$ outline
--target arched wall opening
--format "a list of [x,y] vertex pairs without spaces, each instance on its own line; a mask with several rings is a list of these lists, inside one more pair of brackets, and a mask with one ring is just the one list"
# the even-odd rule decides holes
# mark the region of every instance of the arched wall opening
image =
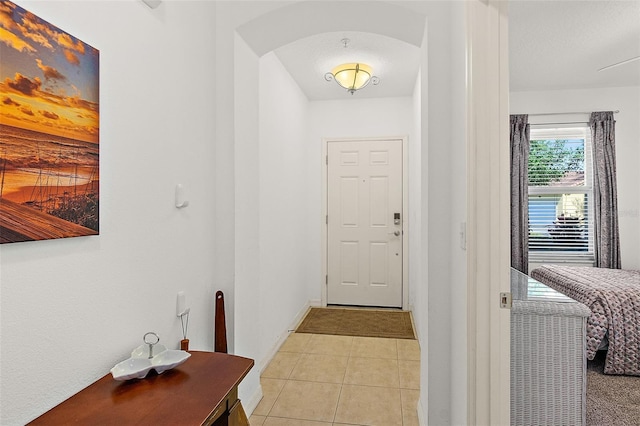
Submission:
[[[259,401],[261,394],[259,379],[260,368],[287,331],[282,322],[297,316],[302,298],[313,296],[313,289],[289,299],[283,295],[282,304],[264,303],[273,293],[261,283],[261,237],[267,227],[287,227],[287,222],[263,223],[260,212],[264,210],[264,187],[261,181],[261,131],[265,128],[260,113],[260,63],[277,47],[306,36],[330,31],[349,30],[371,32],[396,38],[420,47],[422,54],[422,67],[411,104],[413,127],[411,132],[414,145],[412,222],[417,236],[410,255],[412,307],[422,347],[421,406],[430,406],[429,421],[451,422],[452,404],[461,407],[457,412],[466,413],[466,375],[456,374],[457,383],[451,384],[451,365],[449,347],[464,345],[465,336],[452,342],[450,329],[429,325],[450,323],[451,312],[440,307],[451,305],[451,286],[450,229],[455,220],[450,209],[452,203],[464,203],[453,199],[451,185],[461,185],[459,181],[441,178],[455,172],[451,170],[451,149],[464,141],[451,141],[450,113],[454,105],[451,94],[452,81],[451,34],[450,22],[454,14],[452,7],[445,4],[419,5],[416,10],[384,2],[366,2],[367,14],[343,13],[351,9],[361,12],[364,2],[299,2],[287,6],[271,5],[272,9],[263,4],[261,11],[243,11],[245,19],[234,22],[223,17],[238,19],[238,10],[227,4],[217,13],[224,35],[219,32],[218,43],[231,42],[232,49],[216,50],[218,60],[217,117],[219,141],[225,141],[215,163],[220,167],[217,186],[230,203],[221,200],[216,220],[220,229],[228,212],[234,217],[233,232],[224,232],[219,244],[233,248],[233,255],[221,270],[234,280],[231,335],[234,353],[255,358],[257,367],[243,383],[244,400],[248,407]],[[438,348],[448,348],[428,355],[426,349],[436,338]],[[315,264],[307,264],[313,283],[319,279]],[[308,220],[306,227],[320,229],[320,221]],[[220,188],[222,180],[229,182],[229,176],[233,176],[232,187]],[[429,383],[438,383],[438,392],[428,393]],[[311,200],[305,208],[312,216],[315,201]],[[452,392],[462,395],[455,404],[450,401]],[[464,164],[454,166],[459,175],[464,176]],[[314,154],[312,150],[307,153],[307,160],[312,163]],[[451,327],[465,328],[463,319]],[[233,65],[231,70],[224,70],[222,64]],[[429,255],[429,244],[438,248]],[[429,140],[439,140],[439,144],[429,144]],[[456,211],[463,216],[465,212],[463,208]]]

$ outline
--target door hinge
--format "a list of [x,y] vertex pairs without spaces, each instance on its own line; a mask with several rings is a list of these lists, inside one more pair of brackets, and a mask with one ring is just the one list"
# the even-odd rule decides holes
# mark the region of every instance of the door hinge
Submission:
[[328,226],[328,215],[326,215],[326,220],[325,221]]
[[511,309],[512,307],[512,294],[509,292],[501,292],[500,295],[500,307],[504,309]]
[[326,155],[325,158],[325,164],[328,165],[328,155]]
[[325,275],[325,285],[328,285],[328,275]]

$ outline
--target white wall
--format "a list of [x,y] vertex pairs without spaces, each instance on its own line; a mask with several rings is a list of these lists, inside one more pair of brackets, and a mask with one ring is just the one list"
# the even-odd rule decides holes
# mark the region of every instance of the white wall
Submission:
[[422,242],[421,238],[422,232],[422,204],[421,200],[422,182],[421,178],[422,174],[421,151],[422,150],[421,101],[422,88],[421,83],[421,71],[419,71],[416,81],[412,98],[412,130],[408,143],[409,155],[408,164],[409,186],[408,190],[409,204],[408,220],[409,256],[409,308],[413,312],[416,335],[421,336],[422,321],[415,320],[420,316],[420,311],[422,306],[420,296],[423,281],[422,268]]
[[[422,174],[422,274],[425,284],[420,290],[419,297],[424,305],[420,307],[422,320],[421,351],[421,388],[420,407],[427,415],[423,421],[428,424],[451,424],[454,418],[466,419],[466,373],[462,377],[452,372],[466,371],[466,345],[456,348],[460,351],[454,355],[454,338],[460,339],[452,333],[464,329],[467,319],[466,304],[452,302],[453,291],[460,286],[466,287],[466,282],[455,282],[456,277],[466,276],[466,262],[456,262],[457,258],[452,257],[452,250],[458,243],[458,232],[451,232],[456,219],[467,215],[463,204],[454,210],[457,202],[464,194],[453,192],[462,188],[453,185],[465,172],[465,164],[453,156],[455,152],[464,151],[465,141],[463,129],[464,101],[460,104],[455,97],[464,91],[464,82],[453,78],[461,71],[460,64],[452,60],[457,55],[464,55],[464,47],[452,43],[452,28],[459,28],[459,22],[464,22],[464,15],[453,15],[456,3],[434,2],[427,16],[427,28],[423,39],[421,115],[422,148],[421,152]],[[454,398],[455,389],[464,389],[462,396]]]
[[315,150],[314,154],[317,165],[321,166],[321,138],[353,138],[373,136],[403,136],[411,134],[413,121],[412,112],[413,105],[411,97],[358,99],[356,94],[352,96],[345,91],[345,100],[315,101],[310,102],[310,119],[309,134]]
[[[638,135],[640,131],[640,87],[609,88],[535,92],[510,92],[510,112],[515,113],[548,113],[581,112],[619,110],[615,115],[616,125],[616,150],[619,220],[622,267],[629,269],[640,269],[640,188],[638,184],[640,180],[640,145]],[[530,123],[576,121],[588,121],[589,113],[585,114],[560,116],[538,116],[530,117]]]
[[[375,136],[407,136],[413,131],[412,97],[357,99],[357,93],[351,96],[345,91],[345,100],[315,101],[310,102],[310,117],[309,136],[315,150],[313,154],[318,167],[321,165],[321,138],[353,138]],[[369,90],[375,90],[374,86]]]
[[261,317],[259,322],[260,338],[260,362],[268,361],[276,345],[286,338],[294,320],[306,312],[310,298],[308,282],[317,282],[317,276],[310,275],[310,264],[317,259],[311,259],[309,247],[313,244],[311,236],[318,227],[308,227],[309,218],[308,203],[311,185],[317,186],[317,182],[309,183],[307,158],[311,145],[308,140],[308,101],[295,82],[285,69],[274,53],[269,53],[260,58],[260,125],[259,168],[260,232],[260,307]]
[[216,201],[213,219],[216,239],[213,259],[216,281],[232,288],[226,295],[228,351],[232,353],[253,358],[257,365],[240,385],[239,394],[248,413],[256,406],[262,393],[259,381],[260,329],[256,325],[265,317],[260,313],[259,252],[259,211],[260,201],[258,197],[259,175],[259,58],[237,33],[236,29],[244,23],[278,6],[270,2],[237,2],[217,1],[212,3],[215,9],[215,48],[212,53],[215,57],[215,114],[208,119],[215,122],[215,188],[212,194]]
[[[456,2],[452,9],[452,17],[450,31],[452,47],[451,52],[451,106],[452,120],[451,137],[452,141],[450,158],[451,181],[450,216],[450,234],[453,242],[450,247],[451,269],[451,291],[450,308],[452,313],[465,309],[468,303],[467,294],[466,240],[467,192],[466,129],[460,123],[466,109],[466,100],[465,45],[466,39],[464,7],[463,2]],[[458,409],[459,406],[467,407],[467,321],[453,321],[451,327],[451,384],[451,425],[461,425],[467,422],[467,411]]]
[[[164,2],[154,11],[140,2],[18,1],[21,6],[100,50],[101,171],[100,236],[0,245],[1,324],[0,329],[0,425],[22,425],[109,372],[110,367],[129,356],[132,349],[141,344],[144,332],[156,331],[166,346],[177,349],[181,335],[180,322],[175,313],[177,291],[184,290],[191,309],[189,336],[192,349],[212,349],[213,292],[222,286],[214,279],[214,201],[213,193],[214,169],[214,59],[213,3],[203,2]],[[174,188],[177,183],[185,184],[190,206],[180,210],[174,208]]]
[[[260,176],[259,94],[260,90],[259,77],[259,59],[240,37],[235,35],[234,76],[236,83],[233,106],[235,122],[234,129],[234,194],[235,208],[233,212],[235,221],[234,240],[235,253],[234,260],[234,348],[232,353],[258,360],[260,355],[260,329],[256,326],[262,319],[259,300],[260,288],[260,208],[259,186]],[[255,400],[261,397],[261,388],[257,368],[253,368],[239,386],[239,398],[249,404],[249,412],[258,404]]]
[[294,319],[303,316],[308,306],[309,259],[307,249],[309,245],[307,165],[307,99],[273,53],[269,53],[259,58],[240,36],[236,34],[234,62],[236,87],[234,95],[235,125],[234,163],[235,183],[235,332],[236,338],[234,353],[255,359],[255,366],[240,385],[240,397],[250,413],[261,398],[260,373],[286,337]]

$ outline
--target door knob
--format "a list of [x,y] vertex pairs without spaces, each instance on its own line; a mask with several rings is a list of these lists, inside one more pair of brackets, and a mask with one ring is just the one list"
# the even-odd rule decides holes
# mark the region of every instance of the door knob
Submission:
[[396,230],[396,231],[388,233],[389,235],[393,234],[395,236],[400,236],[400,231]]

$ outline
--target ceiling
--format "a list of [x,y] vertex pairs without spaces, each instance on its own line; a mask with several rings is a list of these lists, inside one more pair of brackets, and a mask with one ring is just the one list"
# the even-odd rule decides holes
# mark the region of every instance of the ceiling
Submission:
[[606,87],[640,86],[640,61],[636,61],[598,72],[602,68],[640,55],[640,1],[511,1],[509,5],[509,37],[510,91],[568,89]]
[[[600,68],[635,57],[640,56],[640,0],[629,1],[613,0],[589,1],[546,1],[512,0],[509,4],[510,91],[568,89],[621,86],[640,86],[640,60],[597,72]],[[419,68],[420,48],[397,39],[367,32],[341,31],[324,33],[307,37],[278,48],[274,52],[310,100],[411,96]],[[332,81],[326,81],[323,75],[339,63],[362,61],[372,66],[374,75],[380,78],[378,86],[370,86],[351,95]],[[350,40],[345,49],[342,41],[345,37]]]

